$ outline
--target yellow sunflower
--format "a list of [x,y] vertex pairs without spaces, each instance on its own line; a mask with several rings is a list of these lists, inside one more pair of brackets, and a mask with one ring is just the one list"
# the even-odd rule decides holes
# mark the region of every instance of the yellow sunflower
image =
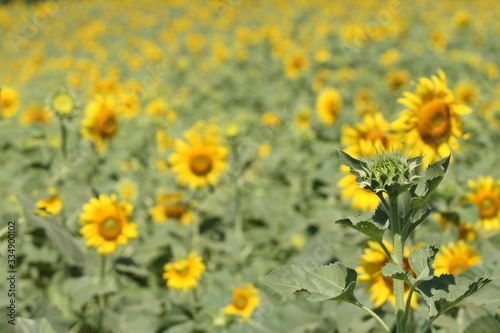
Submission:
[[463,240],[459,240],[457,244],[450,242],[447,247],[442,245],[440,251],[436,256],[434,263],[435,275],[450,274],[457,275],[466,269],[481,262],[481,255]]
[[183,196],[181,193],[174,193],[170,194],[157,194],[157,205],[149,209],[149,213],[155,223],[162,223],[171,218],[184,225],[189,225],[193,221],[194,217],[193,213],[190,209],[190,205],[182,202]]
[[80,231],[81,235],[87,239],[86,247],[96,247],[99,254],[106,255],[115,251],[118,245],[126,245],[129,238],[135,238],[139,235],[136,230],[137,225],[129,221],[132,213],[133,207],[130,203],[122,202],[117,202],[117,198],[116,194],[106,195],[102,194],[97,198],[91,198],[89,202],[83,206],[83,211],[80,215],[80,223],[83,225]]
[[302,72],[306,70],[309,66],[309,60],[303,55],[299,53],[295,53],[297,54],[293,54],[286,58],[285,63],[286,61],[286,67],[285,72],[286,70],[286,76],[290,79],[296,79],[299,75]]
[[342,105],[342,99],[338,91],[333,88],[330,88],[325,90],[318,96],[316,104],[316,109],[318,114],[321,121],[327,125],[331,125],[334,124],[340,112]]
[[279,127],[281,124],[281,119],[275,114],[271,112],[267,112],[263,114],[261,118],[261,123],[266,126],[275,127]]
[[295,126],[301,130],[305,130],[309,129],[311,125],[310,122],[311,114],[311,110],[307,107],[300,109],[300,110],[294,120],[294,121]]
[[[395,137],[390,131],[390,124],[386,121],[381,113],[376,113],[372,115],[365,115],[362,122],[352,127],[349,125],[342,125],[342,143],[347,147],[346,152],[355,157],[371,156],[375,155],[378,151],[388,151],[396,149],[398,144]],[[340,169],[345,175],[337,184],[341,189],[341,196],[342,200],[347,200],[352,199],[352,207],[361,211],[374,210],[377,206],[380,200],[371,190],[357,188],[356,176],[349,173],[349,167],[341,165]]]
[[166,281],[166,286],[176,289],[181,289],[185,291],[197,287],[197,281],[200,279],[205,267],[201,257],[197,257],[195,251],[192,251],[188,258],[179,259],[171,263],[164,265],[164,272],[162,276]]
[[15,115],[17,111],[19,103],[19,99],[18,94],[14,89],[7,87],[2,87],[0,90],[0,118],[9,118]]
[[[360,274],[358,281],[368,283],[368,284],[364,291],[372,291],[370,298],[375,304],[375,307],[379,307],[389,301],[394,307],[395,305],[393,279],[382,275],[381,271],[385,264],[390,263],[389,259],[379,244],[373,241],[368,241],[368,246],[370,247],[364,249],[364,253],[360,259],[361,266],[356,268],[357,272]],[[415,275],[408,262],[409,254],[418,246],[416,246],[410,250],[406,248],[404,249],[403,260],[403,270],[409,270],[414,277]],[[417,309],[417,299],[416,294],[412,295],[411,304],[410,304],[413,309]],[[384,244],[391,253],[393,252],[392,245],[384,241]],[[405,301],[407,300],[409,292],[409,288],[405,283]]]
[[98,152],[102,154],[106,151],[106,147],[104,141],[112,138],[116,133],[118,129],[118,125],[117,114],[115,108],[115,102],[113,98],[109,96],[98,96],[85,108],[85,117],[82,121],[81,126],[81,133],[83,138],[93,142]]
[[126,118],[134,118],[139,112],[141,106],[140,101],[137,95],[133,93],[122,93],[119,98],[119,102],[116,109],[118,113],[122,115]]
[[70,117],[76,107],[76,101],[74,96],[70,93],[66,91],[58,91],[50,98],[49,102],[49,106],[52,111],[58,116],[65,117]]
[[477,181],[469,180],[468,185],[473,191],[464,197],[465,200],[472,203],[477,206],[479,217],[478,225],[487,231],[491,230],[498,231],[500,230],[500,180],[494,180],[492,176],[484,177],[480,176]]
[[37,209],[35,209],[35,213],[42,216],[53,215],[57,215],[62,210],[63,204],[61,198],[59,197],[56,189],[50,186],[47,191],[51,195],[48,197],[37,201],[36,205]]
[[232,314],[241,315],[240,322],[247,322],[250,318],[255,308],[259,305],[260,301],[260,297],[258,295],[258,291],[253,284],[249,283],[244,283],[238,288],[232,288],[233,295],[232,296],[231,303],[222,309],[224,314]]
[[199,188],[210,184],[213,185],[217,183],[218,178],[223,171],[227,169],[226,156],[228,153],[228,148],[219,144],[220,138],[218,131],[215,126],[200,123],[184,133],[187,142],[177,139],[174,144],[174,148],[175,152],[170,155],[168,160],[172,167],[172,171],[177,172],[177,180],[180,185],[188,185],[192,188]]
[[420,79],[415,93],[405,92],[403,98],[398,99],[398,102],[408,107],[393,124],[395,130],[399,133],[401,142],[405,142],[408,148],[418,156],[424,156],[423,167],[441,158],[450,154],[452,150],[460,149],[457,139],[467,138],[462,132],[462,125],[461,116],[471,112],[470,108],[456,102],[453,95],[446,85],[446,77],[443,71],[439,70],[437,76],[432,76],[431,79],[425,78]]
[[51,122],[52,118],[51,112],[38,104],[35,104],[25,110],[21,115],[19,121],[23,126],[28,126],[32,124],[37,123],[47,124]]

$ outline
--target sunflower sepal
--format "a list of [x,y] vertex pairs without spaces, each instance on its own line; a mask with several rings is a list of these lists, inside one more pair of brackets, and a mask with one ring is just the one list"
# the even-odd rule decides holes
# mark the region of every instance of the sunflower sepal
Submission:
[[294,265],[286,265],[274,270],[267,275],[260,278],[261,281],[276,291],[285,295],[290,296],[298,292],[308,292],[307,300],[312,301],[323,301],[327,300],[342,301],[353,303],[358,303],[353,293],[357,279],[357,274],[355,270],[338,262],[332,264],[316,267],[306,267]]

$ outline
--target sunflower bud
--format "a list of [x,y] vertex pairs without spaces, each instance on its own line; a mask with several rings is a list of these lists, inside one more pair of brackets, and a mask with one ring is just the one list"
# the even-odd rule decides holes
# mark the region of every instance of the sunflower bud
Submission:
[[51,110],[60,118],[72,118],[74,111],[77,107],[76,97],[70,92],[65,90],[61,90],[54,93],[49,99],[48,103]]
[[358,160],[339,150],[339,157],[342,164],[350,167],[350,172],[357,176],[356,180],[361,188],[368,189],[375,193],[385,192],[391,195],[397,195],[417,184],[418,175],[415,173],[422,160],[422,157],[408,159],[403,153],[394,152],[384,153],[373,157],[369,157]]

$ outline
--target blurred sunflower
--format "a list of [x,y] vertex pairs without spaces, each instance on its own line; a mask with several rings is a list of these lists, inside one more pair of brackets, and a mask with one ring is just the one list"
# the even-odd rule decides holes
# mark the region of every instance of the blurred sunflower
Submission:
[[469,108],[456,102],[453,95],[446,85],[446,77],[443,71],[439,70],[438,76],[432,76],[431,79],[425,78],[420,79],[415,93],[404,92],[404,98],[398,98],[398,102],[408,107],[393,124],[393,128],[399,133],[401,142],[405,142],[408,149],[417,156],[424,156],[423,167],[441,158],[450,154],[452,150],[458,150],[460,147],[457,139],[467,138],[462,132],[462,122],[460,116],[472,112]]
[[1,118],[9,118],[15,115],[19,104],[19,100],[18,93],[13,89],[9,87],[2,87],[0,90],[0,114]]
[[133,93],[125,93],[120,95],[118,104],[116,108],[117,112],[122,115],[126,118],[131,118],[135,117],[139,113],[140,107],[140,101],[137,95]]
[[53,215],[58,215],[61,210],[63,206],[62,200],[58,195],[57,190],[53,187],[49,187],[47,191],[50,195],[49,197],[40,200],[36,202],[36,206],[35,213],[42,216]]
[[[458,239],[468,241],[472,241],[476,239],[477,235],[476,231],[473,224],[463,221],[458,222]],[[457,227],[456,223],[447,219],[445,215],[439,212],[436,217],[436,218],[440,225],[443,230],[445,230],[450,227],[453,228]]]
[[303,54],[297,53],[291,55],[285,59],[285,63],[286,69],[285,67],[286,76],[290,79],[296,79],[299,75],[302,72],[306,70],[309,66],[309,61]]
[[269,112],[265,112],[261,117],[261,123],[266,126],[275,127],[279,127],[281,124],[281,120],[275,113]]
[[115,101],[111,96],[96,96],[94,100],[85,108],[85,117],[81,123],[81,133],[83,138],[93,142],[98,152],[102,154],[107,150],[103,140],[109,140],[115,135],[118,129],[118,125]]
[[305,107],[305,108],[300,109],[297,115],[294,120],[294,124],[300,129],[302,130],[306,130],[310,128],[310,125],[311,111],[309,108]]
[[318,114],[321,121],[327,125],[331,125],[334,124],[340,112],[342,105],[342,99],[338,91],[333,88],[330,88],[325,90],[318,96],[316,104],[316,109]]
[[22,125],[27,126],[35,123],[39,123],[46,124],[50,123],[52,119],[52,115],[49,110],[46,109],[39,104],[35,104],[26,109],[21,115],[19,121]]
[[175,152],[170,155],[168,160],[172,167],[172,171],[177,172],[177,180],[180,185],[188,185],[192,188],[199,188],[210,184],[214,185],[222,172],[227,169],[226,156],[228,153],[228,148],[219,144],[220,138],[218,131],[214,126],[200,123],[184,133],[187,143],[181,140],[177,139],[174,144],[174,148]]
[[440,252],[436,256],[434,263],[435,273],[436,275],[449,274],[457,275],[466,269],[481,262],[481,257],[479,253],[475,251],[472,247],[463,240],[459,240],[457,244],[449,242],[448,246],[441,246]]
[[[347,125],[342,126],[341,138],[342,143],[347,147],[346,151],[355,157],[374,156],[378,151],[382,151],[386,152],[397,148],[397,142],[396,138],[390,131],[390,124],[386,121],[381,113],[376,113],[373,115],[367,115],[363,117],[363,122],[355,125],[354,127]],[[341,196],[342,200],[347,200],[352,199],[351,207],[361,211],[374,210],[380,202],[379,197],[369,190],[358,188],[356,181],[356,176],[349,172],[349,167],[341,165],[340,169],[345,175],[337,184],[341,189]]]
[[468,185],[473,191],[464,197],[465,201],[470,202],[477,206],[479,217],[478,225],[488,231],[489,230],[500,231],[500,180],[495,181],[492,176],[484,177],[480,176],[477,181],[469,180]]
[[201,257],[197,257],[195,251],[191,251],[188,258],[179,259],[171,263],[164,265],[164,272],[162,276],[166,283],[167,286],[175,289],[181,289],[185,291],[197,287],[197,281],[200,279],[205,267]]
[[156,199],[157,205],[149,209],[149,213],[155,223],[162,223],[171,218],[184,225],[189,225],[193,221],[194,217],[189,205],[183,202],[182,203],[183,194],[179,193],[174,193],[170,194],[158,194]]
[[477,91],[474,85],[470,83],[466,82],[461,82],[456,85],[455,89],[455,93],[457,100],[459,103],[470,104],[477,100]]
[[[394,308],[395,304],[393,282],[392,278],[385,277],[381,272],[382,268],[388,263],[390,262],[386,254],[380,245],[373,241],[368,241],[368,246],[370,247],[364,249],[364,253],[360,258],[361,266],[356,268],[359,275],[358,281],[368,283],[368,284],[364,291],[372,291],[370,298],[375,304],[375,307],[379,307],[385,303],[390,302]],[[410,251],[405,246],[403,257],[403,270],[409,270],[415,278],[415,274],[408,263],[409,254],[418,246],[414,246]],[[417,298],[415,293],[412,297],[410,305],[413,309],[417,309]],[[392,245],[385,241],[382,241],[389,251],[389,252],[393,253]],[[409,288],[405,283],[405,301],[406,303],[409,293]]]
[[255,308],[259,305],[260,301],[260,297],[258,295],[258,291],[253,284],[249,283],[244,283],[238,288],[232,288],[232,296],[231,303],[223,309],[223,314],[232,314],[241,315],[240,322],[247,322],[250,318]]
[[116,194],[106,195],[102,194],[97,198],[91,198],[90,201],[83,206],[83,211],[80,215],[80,224],[83,225],[80,231],[81,235],[88,240],[86,243],[87,247],[97,247],[97,252],[101,255],[106,255],[115,251],[118,245],[126,245],[129,238],[135,238],[139,235],[136,230],[137,225],[129,221],[132,213],[133,207],[130,203],[122,202],[117,202],[117,198]]
[[48,103],[50,108],[57,116],[66,117],[71,116],[73,111],[76,107],[76,101],[74,96],[70,93],[66,91],[58,91],[51,96]]

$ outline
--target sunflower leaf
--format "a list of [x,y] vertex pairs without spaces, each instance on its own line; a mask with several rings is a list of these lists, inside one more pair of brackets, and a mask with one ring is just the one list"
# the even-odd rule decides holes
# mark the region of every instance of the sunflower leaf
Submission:
[[353,293],[357,277],[357,273],[352,269],[347,267],[338,262],[336,263],[318,267],[309,267],[309,268],[293,265],[284,266],[273,271],[260,280],[276,291],[289,296],[297,292],[304,291],[309,293],[308,300],[313,301],[335,300],[352,302],[355,301]]
[[423,205],[417,207],[413,207],[406,221],[408,221],[404,226],[402,233],[402,237],[403,241],[407,241],[406,240],[417,226],[425,220],[428,216],[431,213],[432,209],[428,203],[424,203]]
[[341,164],[349,167],[350,169],[350,173],[356,175],[357,179],[356,181],[359,182],[361,181],[360,174],[364,168],[363,169],[364,163],[364,162],[360,160],[356,159],[352,157],[348,154],[339,149],[338,151],[339,155],[339,160]]
[[380,243],[382,242],[384,233],[388,226],[388,219],[385,225],[381,226],[373,221],[371,218],[367,218],[358,214],[357,216],[348,217],[336,221],[336,223],[348,226],[366,235],[376,241]]
[[403,280],[404,281],[410,285],[413,286],[415,281],[413,279],[410,272],[408,271],[404,271],[404,270],[393,263],[387,263],[382,269],[381,273],[385,276],[388,277],[399,280]]
[[487,315],[478,318],[471,322],[467,328],[462,332],[467,333],[473,333],[496,332],[500,332],[500,321],[498,316]]
[[450,161],[451,155],[450,155],[436,162],[429,165],[424,174],[419,180],[417,186],[413,190],[413,194],[414,196],[412,200],[413,204],[418,207],[424,204],[429,198],[434,191],[438,186],[445,175],[449,165]]
[[432,278],[434,274],[433,264],[435,256],[439,250],[436,245],[423,245],[412,252],[409,257],[409,263],[416,275],[416,280],[421,281],[428,280]]
[[435,276],[431,279],[423,282],[418,285],[416,289],[423,297],[426,301],[430,309],[429,314],[431,318],[436,318],[450,309],[464,299],[480,289],[485,285],[491,281],[491,279],[484,277],[478,277],[472,280],[462,276],[455,276],[448,274],[439,276]]
[[82,249],[76,242],[68,229],[52,217],[48,216],[42,218],[34,213],[35,203],[23,195],[19,195],[19,200],[24,210],[27,221],[32,222],[45,230],[47,237],[51,240],[54,245],[66,259],[70,263],[76,265],[83,265],[86,263],[87,259]]

